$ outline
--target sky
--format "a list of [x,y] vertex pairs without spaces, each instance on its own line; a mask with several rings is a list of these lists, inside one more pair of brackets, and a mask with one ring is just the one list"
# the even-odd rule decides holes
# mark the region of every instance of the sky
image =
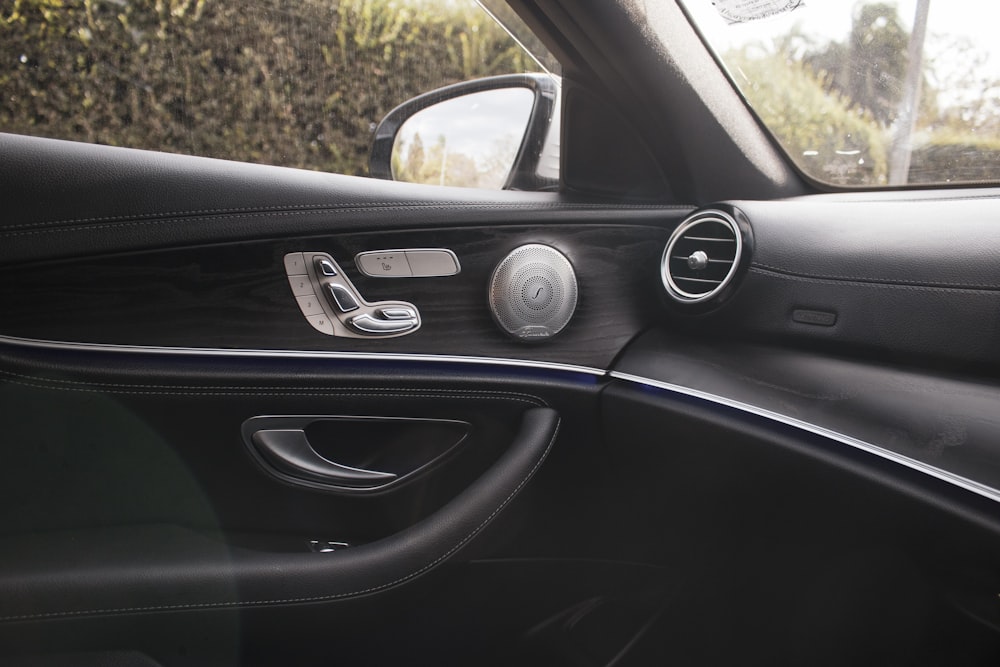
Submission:
[[[853,10],[857,3],[846,0],[803,0],[794,10],[763,19],[740,24],[727,25],[711,0],[684,0],[685,5],[716,47],[722,49],[758,39],[762,36],[782,34],[799,23],[807,32],[829,39],[843,39],[850,31]],[[1000,4],[994,0],[930,0],[928,24],[928,49],[948,35],[967,37],[977,48],[992,55],[991,66],[996,67],[1000,79],[1000,42],[997,38],[997,30],[1000,25]],[[915,12],[916,0],[888,1],[898,7],[900,18],[907,29],[911,28]],[[794,5],[788,0],[773,0],[770,4],[780,6]],[[724,5],[741,0],[719,0]]]
[[429,107],[415,114],[404,123],[397,134],[395,145],[401,148],[401,157],[405,162],[415,135],[420,134],[425,152],[441,137],[445,138],[448,152],[461,153],[473,159],[487,158],[496,154],[501,144],[506,148],[508,155],[501,151],[505,160],[512,162],[525,130],[534,101],[534,94],[529,88],[518,88],[488,90],[451,99]]
[[[857,3],[846,0],[804,0],[793,10],[773,17],[738,25],[727,26],[711,0],[684,0],[684,4],[694,14],[699,25],[725,41],[728,36],[738,43],[763,30],[778,35],[799,22],[810,31],[833,38],[841,38],[849,33],[853,8]],[[928,24],[929,32],[959,34],[967,36],[983,48],[994,49],[997,41],[996,35],[1000,13],[1000,4],[993,0],[931,0]],[[916,4],[916,0],[887,0],[898,7],[900,16],[907,29],[912,25]],[[789,0],[776,0],[771,4],[789,6]]]

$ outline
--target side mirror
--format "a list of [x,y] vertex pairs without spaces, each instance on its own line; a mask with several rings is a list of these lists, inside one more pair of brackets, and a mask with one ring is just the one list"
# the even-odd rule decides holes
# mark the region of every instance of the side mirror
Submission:
[[514,190],[544,190],[557,188],[559,177],[559,79],[546,74],[525,74],[489,77],[447,86],[416,97],[393,109],[376,127],[370,159],[370,175],[379,178],[418,183]]

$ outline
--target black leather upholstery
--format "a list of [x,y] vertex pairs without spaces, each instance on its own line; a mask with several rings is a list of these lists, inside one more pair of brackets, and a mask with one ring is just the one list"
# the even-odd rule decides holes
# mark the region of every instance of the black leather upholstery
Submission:
[[918,196],[907,192],[863,196],[824,195],[772,201],[733,202],[751,218],[755,239],[753,268],[803,278],[837,281],[980,290],[1000,290],[1000,274],[996,271],[1000,238],[1000,190],[925,191]]
[[630,346],[614,370],[751,406],[777,416],[843,435],[929,465],[992,489],[1000,489],[1000,429],[995,421],[981,418],[1000,404],[1000,387],[969,378],[908,370],[886,365],[773,346],[691,338],[650,331]]
[[203,158],[0,134],[0,197],[6,204],[0,227],[0,263],[226,240],[243,240],[348,231],[475,223],[491,225],[574,222],[613,219],[618,211],[632,211],[631,222],[638,222],[644,211],[649,220],[660,220],[665,209],[688,210],[685,206],[624,205],[574,200],[551,193],[497,192],[461,188],[435,187]]
[[557,437],[559,419],[555,410],[536,407],[525,412],[520,430],[507,452],[476,482],[433,516],[389,538],[333,553],[275,553],[230,547],[189,530],[167,527],[118,528],[75,534],[51,534],[4,539],[0,545],[0,620],[7,621],[101,614],[115,614],[334,601],[376,593],[406,583],[432,570],[470,543],[519,493],[543,463]]
[[[736,335],[841,347],[879,355],[904,364],[947,364],[958,370],[975,370],[1000,365],[1000,317],[1000,274],[996,269],[1000,253],[1000,191],[979,190],[820,195],[783,200],[734,202],[751,220],[755,242],[751,265],[736,295],[726,307],[700,325],[706,331],[725,331]],[[819,312],[821,324],[808,315]]]

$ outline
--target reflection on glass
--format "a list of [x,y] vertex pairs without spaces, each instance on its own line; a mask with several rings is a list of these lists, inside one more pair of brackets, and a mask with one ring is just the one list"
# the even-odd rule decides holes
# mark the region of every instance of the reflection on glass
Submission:
[[395,138],[391,160],[393,179],[417,183],[500,189],[504,186],[524,136],[534,101],[534,93],[526,88],[506,88],[479,92],[444,101],[418,112],[404,122]]
[[1000,4],[971,0],[932,2],[928,0],[809,0],[805,2],[748,2],[741,0],[682,0],[708,42],[716,50],[757,115],[808,176],[843,187],[995,181],[1000,177],[1000,42],[995,38]]

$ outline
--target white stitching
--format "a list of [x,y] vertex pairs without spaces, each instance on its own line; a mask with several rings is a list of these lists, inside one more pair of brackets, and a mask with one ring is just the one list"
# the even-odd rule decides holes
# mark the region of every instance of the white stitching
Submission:
[[328,601],[363,595],[392,587],[417,577],[435,567],[448,558],[472,539],[488,525],[513,499],[531,478],[546,459],[559,433],[561,420],[557,420],[555,429],[545,449],[533,467],[500,505],[482,522],[447,552],[430,563],[415,571],[387,583],[361,590],[330,595],[267,600],[198,603],[173,605],[53,612],[0,617],[0,621],[8,621],[89,615],[209,608],[224,608],[279,605],[283,604]]
[[1000,286],[978,288],[964,287],[950,287],[946,286],[936,287],[930,285],[914,284],[899,284],[892,282],[884,282],[829,278],[806,276],[794,274],[763,268],[761,264],[750,268],[751,272],[780,279],[802,282],[815,282],[873,288],[886,288],[919,291],[942,292],[951,293],[958,292],[995,296],[1000,292]]
[[[912,203],[929,203],[955,201],[974,201],[986,199],[1000,200],[995,194],[970,195],[962,196],[951,194],[924,198],[914,197],[851,199],[838,199],[838,193],[829,193],[830,198],[820,203],[827,204],[848,204],[861,205],[875,203],[883,204]],[[966,182],[966,184],[982,186],[991,186],[994,181],[979,180]],[[787,202],[794,204],[804,202],[791,199]],[[816,196],[822,197],[826,196],[821,194]]]
[[496,399],[522,403],[534,406],[546,406],[543,400],[525,395],[482,392],[460,393],[441,393],[443,390],[426,390],[412,389],[400,394],[400,390],[388,390],[384,391],[368,388],[363,391],[353,391],[349,389],[336,389],[313,391],[251,391],[247,392],[231,391],[183,392],[161,391],[128,391],[109,389],[91,389],[72,387],[55,387],[7,379],[6,383],[44,390],[67,391],[120,395],[153,396],[188,396],[192,397],[213,396],[258,396],[311,397],[336,396],[365,397],[406,398],[449,398],[471,400]]
[[[517,400],[543,406],[548,404],[538,396],[520,392],[476,390],[427,389],[421,388],[396,388],[389,390],[367,387],[307,388],[264,386],[161,385],[88,382],[26,375],[0,369],[0,376],[19,378],[28,382],[9,379],[9,383],[47,390],[138,395],[241,395],[317,396],[345,393],[353,395],[390,395],[385,392],[395,392],[392,396],[400,397],[407,396],[422,396],[472,398],[495,398],[509,400]],[[120,391],[124,389],[159,389],[168,391]],[[47,386],[54,383],[72,385],[68,387]],[[194,393],[168,390],[196,390]]]
[[937,283],[922,281],[917,281],[898,278],[879,278],[868,276],[823,275],[817,274],[800,273],[781,267],[766,264],[754,260],[753,266],[784,275],[815,279],[835,281],[852,281],[876,284],[890,285],[894,284],[944,288],[971,289],[1000,290],[1000,285],[987,284]]

